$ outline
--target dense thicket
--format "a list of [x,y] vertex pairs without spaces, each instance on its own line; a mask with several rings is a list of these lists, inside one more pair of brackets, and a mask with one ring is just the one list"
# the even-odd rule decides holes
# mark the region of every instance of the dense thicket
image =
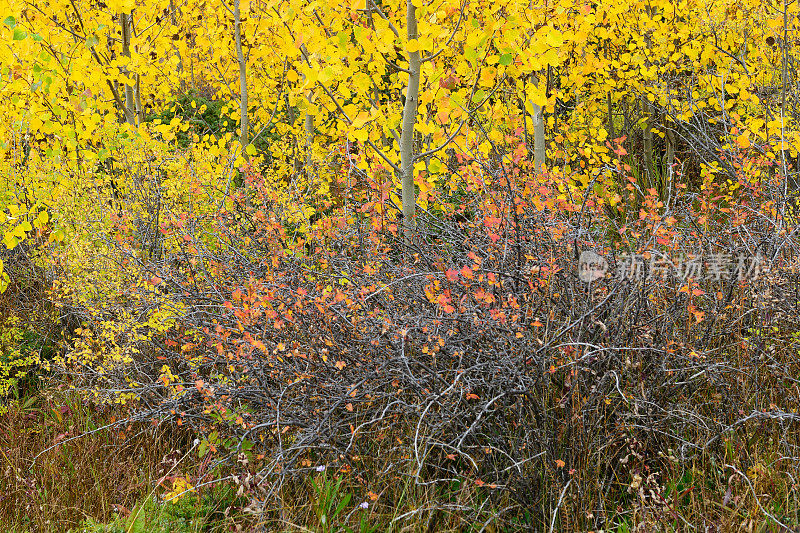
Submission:
[[[797,3],[727,2],[437,2],[322,4],[311,2],[149,2],[6,3],[0,46],[5,264],[4,325],[0,393],[37,371],[127,415],[114,424],[145,420],[188,428],[198,437],[198,454],[210,462],[196,486],[230,475],[267,519],[287,520],[275,504],[299,496],[304,478],[323,464],[383,495],[386,508],[404,505],[391,484],[399,478],[427,491],[424,513],[430,530],[467,524],[490,527],[582,530],[672,523],[674,527],[797,526],[798,366],[797,201],[798,163]],[[603,271],[592,277],[588,261]]]

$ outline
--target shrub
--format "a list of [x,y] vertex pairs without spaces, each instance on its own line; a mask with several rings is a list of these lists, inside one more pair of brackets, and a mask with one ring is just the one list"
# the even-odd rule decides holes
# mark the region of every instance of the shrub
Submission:
[[[299,234],[288,234],[268,181],[252,175],[228,204],[211,218],[195,220],[178,205],[163,207],[164,260],[134,254],[125,239],[118,239],[118,263],[138,275],[126,300],[102,310],[61,364],[77,386],[107,401],[132,402],[138,418],[172,419],[201,433],[201,453],[215,455],[252,498],[265,502],[279,498],[284,487],[319,463],[366,478],[376,465],[363,462],[364,456],[383,459],[382,479],[410,477],[419,486],[448,487],[455,480],[475,488],[477,501],[506,509],[492,520],[548,527],[560,516],[580,529],[607,528],[624,520],[609,502],[625,502],[639,524],[674,519],[668,500],[694,463],[714,459],[702,482],[713,488],[739,469],[723,449],[732,442],[748,445],[744,433],[758,427],[774,441],[770,451],[786,461],[798,444],[790,398],[764,397],[760,383],[790,381],[798,369],[797,341],[764,332],[797,328],[790,270],[798,244],[792,233],[771,234],[772,190],[766,185],[747,205],[718,202],[724,186],[707,179],[699,192],[676,189],[668,204],[630,180],[622,200],[642,207],[606,219],[606,201],[591,188],[575,189],[566,175],[529,173],[526,169],[466,159],[461,174],[479,176],[463,186],[470,193],[432,219],[423,214],[417,241],[411,249],[397,250],[395,225],[380,216],[376,208],[385,198],[376,185],[360,216],[343,204]],[[588,284],[579,276],[578,261],[587,249],[603,255],[614,273]],[[656,268],[655,256],[697,265],[714,275]],[[478,519],[483,503],[450,510],[468,523]],[[757,253],[768,259],[769,274],[747,273]],[[712,255],[727,258],[712,272]],[[634,270],[629,254],[643,254]],[[741,175],[737,182],[748,187],[751,176]],[[295,210],[308,204],[297,197]]]

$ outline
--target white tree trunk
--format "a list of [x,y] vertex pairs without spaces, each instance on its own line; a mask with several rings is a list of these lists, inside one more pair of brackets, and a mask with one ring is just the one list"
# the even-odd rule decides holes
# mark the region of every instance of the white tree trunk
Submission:
[[[541,171],[546,163],[546,151],[544,115],[542,107],[530,101],[532,107],[531,120],[533,129],[534,145],[534,165],[537,172]],[[532,81],[538,86],[539,81],[537,75]]]
[[312,165],[312,154],[314,139],[314,133],[315,129],[314,122],[314,116],[306,112],[304,120],[304,127],[306,138],[306,165]]
[[532,121],[534,140],[534,165],[537,172],[542,170],[546,161],[545,127],[543,112],[542,108],[538,105],[532,104],[533,110]]
[[[135,99],[134,88],[131,84],[126,84],[124,90],[125,97],[123,110],[126,122],[132,126],[136,126]],[[122,39],[122,55],[129,58],[131,56],[130,52],[131,32],[131,15],[128,13],[122,13],[119,15],[120,19]],[[123,71],[126,77],[131,75],[126,67]]]
[[647,118],[647,119],[643,127],[643,147],[645,172],[643,174],[646,176],[651,177],[654,169],[653,166],[653,134],[652,130],[654,122],[653,109],[648,99],[644,95],[642,98],[643,107],[643,111]]
[[239,70],[240,92],[240,142],[243,158],[247,159],[246,149],[249,144],[249,126],[248,103],[248,94],[246,68],[246,59],[244,55],[242,46],[240,4],[240,0],[234,0],[234,34],[236,51]]
[[[304,115],[304,128],[306,140],[306,147],[305,145],[306,152],[305,165],[310,166],[312,162],[312,154],[315,132],[314,116],[307,111]],[[309,105],[313,105],[314,101],[313,91],[309,89],[306,94],[306,100]],[[305,74],[302,74],[302,79],[305,85],[306,78]]]
[[[402,183],[402,201],[404,241],[407,246],[411,244],[415,230],[416,202],[414,184],[414,164],[415,160],[413,147],[415,126],[417,115],[418,98],[421,70],[421,60],[419,51],[408,52],[409,68],[409,78],[406,93],[406,99],[402,117],[402,128],[400,142],[400,148]],[[417,39],[417,22],[415,8],[411,0],[407,0],[407,40]]]

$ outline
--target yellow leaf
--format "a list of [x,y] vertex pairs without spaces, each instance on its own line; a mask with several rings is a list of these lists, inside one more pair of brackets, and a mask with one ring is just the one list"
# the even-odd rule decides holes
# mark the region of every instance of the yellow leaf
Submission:
[[564,42],[563,34],[559,30],[555,29],[551,29],[548,33],[546,39],[547,44],[551,46],[556,48],[562,46]]
[[750,147],[751,143],[749,138],[749,134],[746,132],[737,137],[736,143],[739,148],[746,149]]
[[9,232],[10,233],[5,233],[4,238],[3,240],[5,244],[7,249],[13,249],[17,245],[19,241],[18,240],[13,234]]
[[354,119],[352,125],[355,128],[361,128],[371,117],[369,113],[365,111],[361,111]]
[[420,45],[418,40],[416,39],[413,39],[409,40],[406,46],[406,50],[411,53],[418,52],[420,49]]
[[34,226],[38,228],[42,227],[43,226],[48,223],[49,217],[47,211],[41,211],[34,221]]

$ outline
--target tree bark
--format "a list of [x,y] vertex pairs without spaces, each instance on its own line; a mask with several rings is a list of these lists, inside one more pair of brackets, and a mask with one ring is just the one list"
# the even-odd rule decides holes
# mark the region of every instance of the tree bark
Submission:
[[141,100],[140,79],[140,74],[136,73],[135,98],[135,107],[137,120],[137,124],[141,124],[144,120],[144,111]]
[[[306,150],[305,157],[305,163],[307,166],[311,164],[312,160],[312,150],[315,134],[314,116],[307,111],[304,114],[305,149]],[[308,89],[305,96],[308,104],[313,105],[314,98],[313,91],[314,90]],[[304,83],[305,83],[306,79],[305,73],[301,76]]]
[[647,118],[643,127],[643,159],[645,170],[645,175],[651,177],[653,170],[653,134],[652,130],[653,126],[653,116],[652,107],[646,96],[642,96],[643,111]]
[[609,139],[613,144],[613,140],[616,139],[616,133],[614,121],[612,100],[612,96],[610,92],[607,95],[607,109],[608,127],[608,131]]
[[[132,126],[136,126],[135,100],[134,87],[126,83],[124,91],[125,96],[123,112],[125,117],[126,122]],[[122,56],[131,58],[130,48],[131,36],[131,15],[128,13],[120,13],[120,19],[122,38]],[[130,76],[127,67],[123,71],[124,76]]]
[[314,123],[314,116],[308,113],[305,113],[304,123],[304,127],[306,138],[306,165],[311,165],[312,161],[312,154],[315,128]]
[[[531,102],[532,109],[531,118],[534,140],[534,167],[537,172],[541,171],[544,167],[546,163],[546,154],[545,127],[543,109],[538,105]],[[533,80],[538,87],[539,80],[537,76]]]
[[[409,69],[409,78],[406,93],[406,99],[402,117],[402,128],[400,142],[400,148],[402,183],[402,202],[404,243],[409,246],[412,242],[415,229],[416,203],[414,184],[414,164],[415,160],[413,146],[421,71],[421,60],[419,51],[408,52]],[[411,0],[407,0],[407,37],[409,41],[417,38],[417,23],[415,7]]]
[[[177,46],[173,43],[172,48],[178,59],[177,71],[179,78],[180,88],[182,95],[186,90],[186,85],[184,77],[183,59]],[[177,28],[176,8],[173,0],[170,0],[169,5],[170,17],[170,21],[173,28]]]
[[246,149],[249,144],[249,126],[248,103],[248,93],[246,67],[246,59],[244,55],[242,46],[241,27],[240,0],[234,0],[234,31],[235,45],[239,70],[240,92],[240,142],[243,158],[248,159]]
[[666,127],[666,151],[664,161],[663,176],[665,181],[672,179],[672,165],[674,164],[675,156],[676,136],[672,127]]

